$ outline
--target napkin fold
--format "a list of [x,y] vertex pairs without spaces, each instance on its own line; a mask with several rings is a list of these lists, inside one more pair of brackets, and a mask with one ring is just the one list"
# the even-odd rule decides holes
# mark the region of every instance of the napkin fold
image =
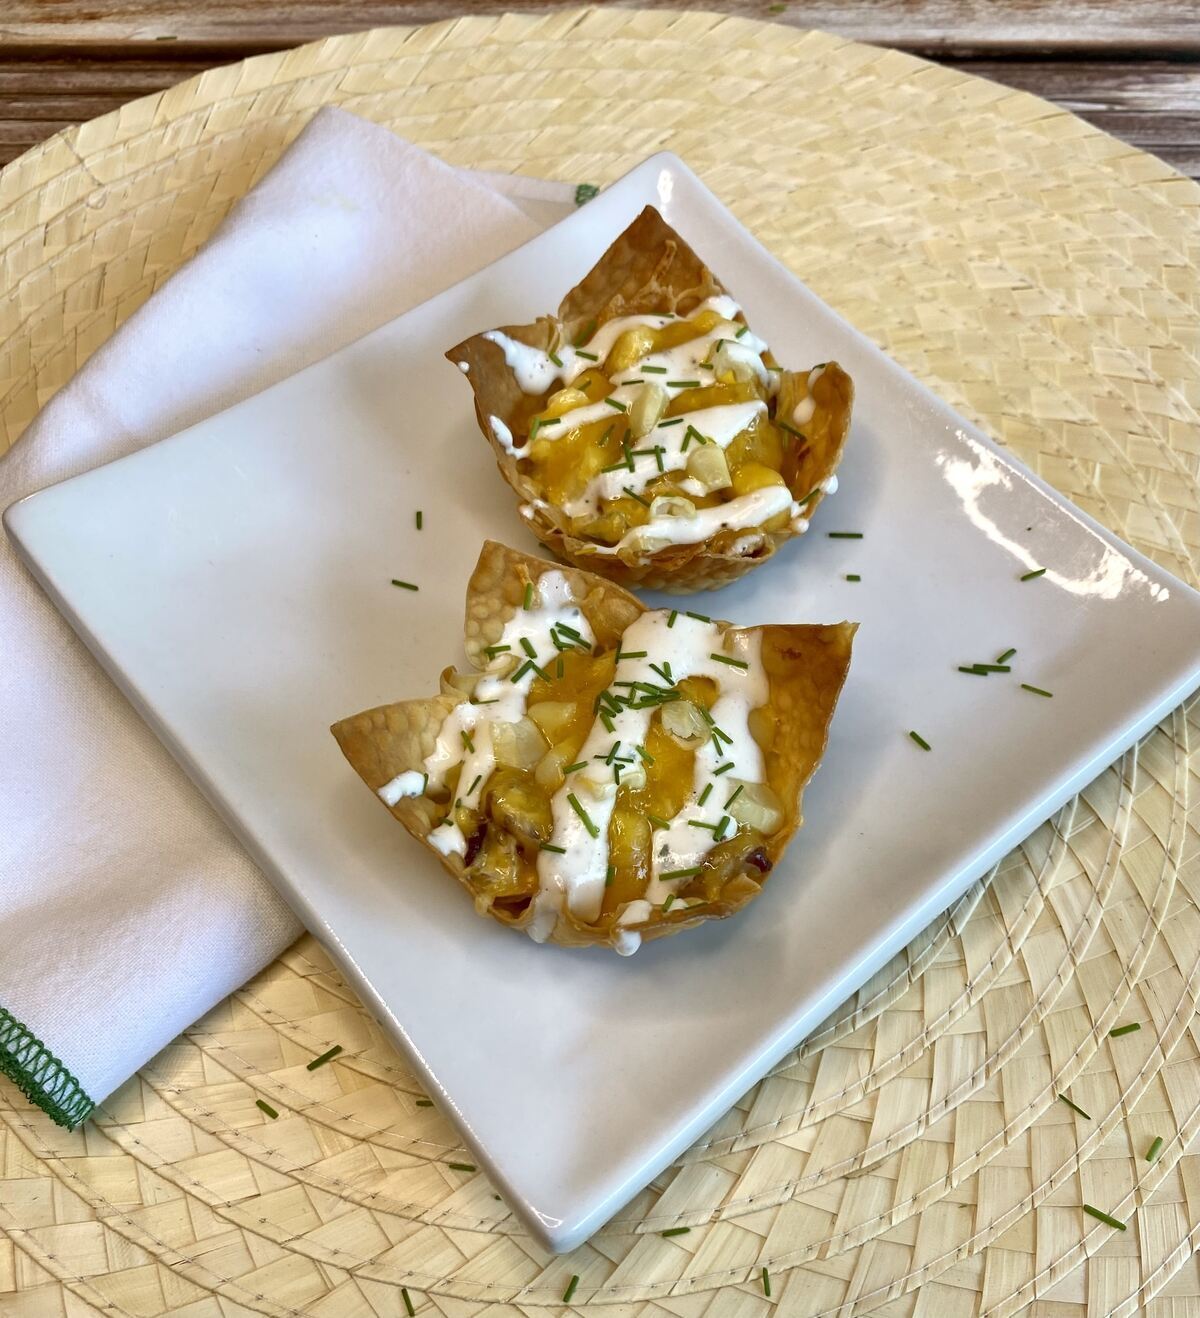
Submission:
[[[0,1070],[58,1122],[72,1128],[169,1041],[275,958],[302,931],[293,914],[38,588],[4,538],[0,548],[0,957]],[[267,176],[236,205],[206,245],[138,310],[49,403],[0,465],[0,505],[141,448],[263,389],[416,305],[520,244],[574,208],[571,185],[457,170],[381,127],[330,107],[317,114]]]

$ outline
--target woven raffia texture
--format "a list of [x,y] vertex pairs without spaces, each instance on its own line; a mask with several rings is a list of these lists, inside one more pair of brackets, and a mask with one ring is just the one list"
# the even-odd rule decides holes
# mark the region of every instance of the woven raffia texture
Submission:
[[[0,1314],[398,1315],[405,1286],[419,1312],[457,1318],[557,1308],[572,1273],[581,1279],[569,1309],[609,1304],[622,1318],[864,1314],[949,1318],[1030,1311],[1055,1318],[1200,1313],[1200,1160],[1186,1152],[1200,1121],[1200,1060],[1192,1022],[1200,979],[1200,872],[1193,815],[1197,707],[1177,712],[982,881],[586,1246],[563,1260],[539,1252],[479,1175],[453,1170],[455,1138],[318,947],[304,941],[165,1051],[80,1133],[64,1134],[4,1088],[0,1103]],[[901,55],[746,20],[604,9],[360,33],[218,70],[49,140],[0,176],[0,412],[9,442],[98,344],[200,243],[322,103],[334,102],[393,127],[456,163],[603,184],[662,146],[679,152],[767,245],[856,325],[1088,511],[1185,579],[1196,582],[1200,190],[1162,165],[1036,99]],[[1122,1235],[1080,1213],[1085,1200],[1130,1223]],[[335,1041],[347,1051],[315,1073],[303,1063]],[[1092,1117],[1085,1121],[1054,1097],[1065,1089]],[[1166,1142],[1153,1166],[1143,1156],[1155,1135]],[[1112,1040],[1107,1030],[1130,1020],[1141,1030]]]

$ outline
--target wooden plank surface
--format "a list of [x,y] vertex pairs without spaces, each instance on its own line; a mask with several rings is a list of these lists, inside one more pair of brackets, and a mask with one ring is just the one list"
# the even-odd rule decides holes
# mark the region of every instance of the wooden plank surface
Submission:
[[[1153,152],[1187,174],[1200,177],[1200,14],[1195,0],[837,0],[795,0],[783,5],[757,0],[708,0],[703,8],[828,31],[917,53],[1046,97],[1130,143]],[[540,12],[570,4],[528,0],[356,0],[352,5],[328,0],[115,0],[99,5],[80,0],[0,0],[0,165],[66,125],[103,114],[129,100],[166,87],[212,66],[336,33],[388,24],[424,23],[463,13]],[[701,7],[683,0],[642,0],[643,7]]]

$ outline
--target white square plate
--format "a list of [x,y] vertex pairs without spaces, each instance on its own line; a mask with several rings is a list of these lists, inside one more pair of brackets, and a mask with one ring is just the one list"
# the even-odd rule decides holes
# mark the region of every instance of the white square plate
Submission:
[[[889,361],[767,254],[677,159],[659,154],[527,246],[317,365],[163,443],[22,501],[5,523],[44,587],[372,1007],[536,1239],[559,1252],[580,1243],[681,1151],[812,1027],[984,871],[1200,683],[1200,598],[1069,505]],[[859,619],[862,625],[825,760],[805,798],[807,822],[758,901],[735,919],[647,946],[634,958],[537,946],[475,915],[464,893],[394,822],[343,761],[326,725],[366,707],[436,691],[439,668],[461,658],[464,585],[485,536],[527,548],[530,539],[474,422],[469,390],[442,350],[483,327],[529,320],[553,307],[645,204],[654,203],[712,265],[783,362],[803,366],[834,357],[855,377],[858,397],[838,495],[821,507],[812,532],[702,608],[738,622]],[[957,664],[989,660],[1016,646],[1013,674],[959,675]],[[391,588],[394,574],[420,583],[418,595]],[[837,529],[864,531],[862,541],[828,538]],[[1053,691],[1049,700],[1020,689],[1021,680]],[[913,728],[933,745],[927,754],[907,737]]]

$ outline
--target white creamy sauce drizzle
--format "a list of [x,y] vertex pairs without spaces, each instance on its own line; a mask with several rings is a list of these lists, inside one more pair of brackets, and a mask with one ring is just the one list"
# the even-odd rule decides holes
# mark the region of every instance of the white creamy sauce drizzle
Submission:
[[[522,391],[534,395],[546,392],[559,380],[569,385],[590,368],[602,366],[617,339],[627,330],[644,326],[659,329],[679,318],[658,314],[639,314],[612,319],[598,328],[587,343],[576,347],[565,343],[554,351],[562,365],[556,365],[546,351],[519,342],[497,330],[486,332],[483,337],[500,348]],[[702,311],[711,310],[731,322],[740,311],[738,304],[727,295],[718,295],[704,300],[689,315],[689,319]],[[733,324],[733,334],[741,326]]]
[[489,419],[489,425],[496,440],[509,454],[519,455],[525,451],[522,447],[514,445],[511,431],[504,421],[497,416],[491,415]]
[[[690,439],[688,451],[682,449],[690,426],[724,450],[760,415],[767,412],[766,404],[759,399],[748,402],[720,405],[687,413],[685,424],[662,431],[655,430],[632,446],[642,452],[633,458],[634,471],[622,467],[619,471],[603,472],[592,480],[580,496],[564,505],[569,516],[589,515],[599,511],[602,502],[615,499],[628,490],[640,493],[663,472],[685,469],[690,455],[699,445]],[[703,494],[704,487],[693,481],[694,493]],[[650,452],[656,445],[662,448],[657,458]],[[689,478],[681,484],[689,490]]]
[[425,789],[425,775],[419,772],[411,770],[401,773],[378,789],[378,796],[390,807],[395,805],[403,798],[421,795]]
[[[653,837],[652,880],[645,900],[658,905],[681,881],[662,880],[662,872],[694,866],[715,844],[714,832],[689,826],[686,820],[702,820],[716,826],[724,813],[722,804],[734,787],[722,791],[724,778],[761,783],[763,772],[761,752],[751,736],[747,721],[750,710],[766,702],[769,687],[760,661],[758,633],[728,633],[723,639],[719,627],[677,613],[672,627],[668,611],[645,612],[624,632],[619,650],[642,657],[620,660],[614,681],[662,685],[662,678],[649,665],[668,663],[675,682],[693,676],[713,678],[721,692],[711,712],[713,720],[731,740],[718,759],[712,738],[696,755],[696,772],[691,802],[666,831],[658,830]],[[617,783],[606,757],[617,741],[618,754],[632,759],[622,777],[632,781],[641,764],[635,748],[644,745],[655,710],[651,708],[623,708],[611,717],[612,731],[599,718],[593,725],[577,757],[586,767],[569,775],[552,800],[552,843],[563,848],[563,854],[541,852],[538,858],[539,884],[548,905],[558,900],[582,921],[594,921],[601,911],[609,856],[608,831],[617,796]],[[719,778],[703,809],[694,803],[716,767],[728,761],[733,767]],[[746,664],[745,669],[711,657],[720,653]],[[590,828],[568,797],[573,793],[591,822]],[[737,831],[730,823],[727,837]]]
[[[483,789],[496,764],[492,740],[492,724],[516,722],[524,716],[528,693],[536,675],[530,668],[515,682],[510,679],[529,657],[521,642],[526,639],[535,652],[535,661],[544,671],[560,654],[550,635],[557,623],[575,629],[589,644],[594,640],[587,620],[572,600],[569,584],[561,572],[549,571],[540,576],[535,589],[535,608],[519,610],[509,619],[497,644],[510,646],[510,650],[495,657],[476,685],[472,698],[456,705],[439,730],[434,750],[424,761],[430,788],[443,786],[448,770],[461,764],[456,799],[477,809]],[[428,834],[429,843],[444,854],[465,854],[466,841],[458,827],[448,819]]]
[[740,530],[759,527],[772,517],[793,507],[793,499],[789,489],[781,484],[764,487],[715,506],[695,509],[690,516],[653,516],[644,524],[630,529],[615,546],[595,546],[595,552],[616,553],[623,549],[651,549],[667,544],[690,544],[702,541],[724,529]]

